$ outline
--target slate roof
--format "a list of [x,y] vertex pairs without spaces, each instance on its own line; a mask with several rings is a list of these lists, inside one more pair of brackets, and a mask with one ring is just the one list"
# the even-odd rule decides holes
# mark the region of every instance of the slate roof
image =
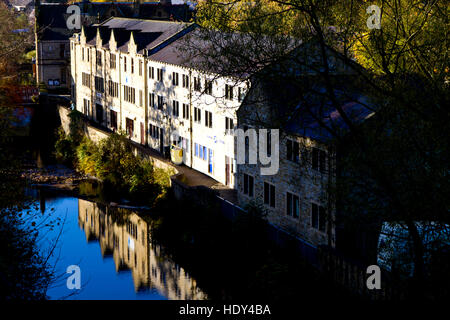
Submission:
[[[311,138],[318,141],[327,142],[334,138],[330,131],[323,127],[324,125],[340,135],[345,135],[349,128],[343,117],[348,117],[353,125],[358,125],[373,115],[377,109],[376,103],[370,97],[364,93],[364,89],[354,83],[349,77],[343,76],[336,76],[333,84],[334,94],[340,108],[342,108],[344,114],[340,113],[332,102],[324,85],[320,84],[320,80],[314,83],[314,77],[312,80],[313,85],[300,89],[293,84],[285,83],[275,83],[269,80],[262,80],[262,86],[263,90],[266,94],[265,103],[269,106],[272,116],[276,119],[282,119],[281,122],[282,127],[287,133]],[[244,99],[244,105],[247,104],[247,108],[252,108],[251,101]]]
[[117,42],[117,48],[124,52],[128,52],[128,46],[131,34],[133,32],[135,43],[136,41],[138,53],[142,54],[144,49],[151,50],[160,45],[166,42],[168,43],[176,39],[175,36],[184,30],[188,33],[189,29],[192,24],[177,22],[173,22],[154,20],[147,20],[123,18],[111,18],[103,23],[84,28],[86,36],[86,41],[90,44],[95,44],[96,31],[98,27],[103,41],[103,46],[107,46],[110,38],[111,30],[114,30],[114,35]]
[[37,22],[41,32],[38,32],[38,38],[41,40],[67,40],[73,34],[75,30],[68,30],[66,23],[66,17],[68,16],[66,12],[68,5],[66,4],[42,4],[40,7]]
[[[95,22],[99,19],[101,22],[109,17],[109,8],[118,17],[155,18],[157,10],[162,9],[175,19],[173,20],[186,21],[191,18],[191,13],[186,5],[163,5],[153,2],[144,3],[140,4],[139,12],[135,14],[133,2],[123,3],[107,2],[109,3],[87,3],[82,5],[82,15],[84,20],[83,24]],[[38,35],[39,40],[68,40],[74,33],[80,30],[70,30],[67,28],[66,21],[69,15],[66,12],[69,4],[61,3],[42,3],[39,7],[39,12],[37,22],[41,30]]]

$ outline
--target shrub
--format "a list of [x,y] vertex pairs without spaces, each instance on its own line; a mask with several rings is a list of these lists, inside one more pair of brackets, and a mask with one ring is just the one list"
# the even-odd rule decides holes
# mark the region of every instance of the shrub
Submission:
[[80,144],[76,149],[77,163],[77,170],[87,174],[96,176],[96,170],[95,168],[96,160],[98,157],[98,153],[97,146],[92,141],[85,137]]
[[72,142],[66,134],[62,128],[59,128],[57,132],[57,139],[55,143],[55,157],[57,161],[67,164],[73,164],[73,163],[75,159],[74,154],[74,150]]
[[95,176],[103,180],[105,184],[112,187],[117,191],[127,193],[133,200],[153,203],[157,199],[164,197],[170,185],[170,172],[159,168],[154,168],[152,161],[142,159],[133,154],[131,146],[125,136],[114,133],[97,144],[84,137],[76,148],[77,170],[87,174]]

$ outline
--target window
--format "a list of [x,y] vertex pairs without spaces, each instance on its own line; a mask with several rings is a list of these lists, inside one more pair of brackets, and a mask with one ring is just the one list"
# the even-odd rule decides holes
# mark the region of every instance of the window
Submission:
[[89,63],[90,59],[90,51],[88,47],[87,49],[87,60]]
[[60,57],[63,58],[64,58],[65,52],[65,44],[60,44]]
[[299,144],[297,141],[289,140],[288,138],[286,146],[287,148],[287,159],[294,162],[299,163]]
[[111,69],[115,69],[116,67],[116,55],[114,54],[110,54],[110,67]]
[[270,206],[271,207],[275,207],[275,186],[272,185],[266,182],[264,182],[264,203]]
[[81,49],[82,53],[82,59],[84,62],[85,58],[85,49],[83,48]]
[[85,115],[89,115],[90,111],[90,100],[86,99],[83,99],[83,112]]
[[194,90],[198,92],[202,91],[201,90],[201,84],[200,79],[199,77],[195,77],[194,80]]
[[245,174],[243,174],[244,183],[243,190],[244,188],[243,193],[249,196],[249,197],[253,197],[254,193],[254,179],[252,176]]
[[326,217],[325,208],[322,206],[312,203],[312,208],[311,223],[312,227],[319,230],[324,232],[325,231]]
[[225,87],[225,98],[228,100],[232,100],[233,98],[233,86],[226,84]]
[[124,72],[127,72],[127,57],[124,57]]
[[133,136],[134,126],[134,121],[132,119],[126,118],[126,134],[131,137]]
[[139,60],[139,76],[142,76],[142,62],[143,61]]
[[207,149],[206,147],[196,143],[194,143],[194,156],[200,158],[200,159],[205,160],[207,159]]
[[175,72],[173,72],[172,77],[172,83],[174,86],[178,86],[179,82],[179,74]]
[[139,90],[139,106],[142,107],[143,107],[143,95],[142,90]]
[[244,89],[240,87],[238,87],[238,101],[241,102],[242,102],[244,95]]
[[135,89],[124,85],[124,100],[126,101],[134,104],[135,102]]
[[148,74],[150,79],[154,79],[154,67],[149,66],[148,70]]
[[100,93],[104,93],[104,79],[100,77],[95,76],[95,90]]
[[211,95],[212,95],[212,83],[213,85],[212,81],[208,80],[205,79],[205,93]]
[[173,116],[178,117],[179,115],[179,102],[175,100],[173,100]]
[[201,110],[199,108],[195,107],[194,108],[194,121],[198,123],[202,122],[201,121]]
[[286,194],[286,214],[295,218],[298,218],[299,216],[300,209],[299,208],[299,197],[296,195],[295,195],[288,192]]
[[163,109],[164,101],[164,100],[163,96],[159,96],[158,94],[158,109],[161,110]]
[[66,83],[66,69],[67,68],[63,67],[60,69],[60,73],[61,83],[64,84]]
[[157,80],[161,82],[162,80],[163,82],[163,69],[159,68],[157,70]]
[[96,64],[99,66],[103,65],[102,64],[102,53],[101,51],[97,51],[96,54]]
[[321,173],[325,173],[327,168],[326,167],[326,152],[317,148],[312,148],[312,168],[321,172]]
[[132,75],[134,72],[134,60],[135,59],[131,58],[131,71]]
[[114,82],[110,80],[108,82],[108,92],[110,96],[114,97],[118,97],[118,83]]
[[156,107],[155,102],[155,94],[153,93],[149,93],[149,107],[153,107],[154,108]]
[[183,74],[182,77],[182,84],[183,88],[189,88],[189,79],[188,75]]
[[183,119],[189,120],[189,105],[187,104],[183,104]]
[[234,124],[233,119],[226,117],[225,118],[225,125],[226,133],[229,134],[233,134]]
[[117,112],[116,112],[112,110],[110,110],[110,123],[111,127],[115,130],[117,130]]
[[150,136],[156,139],[159,139],[159,136],[160,128],[152,124],[150,124]]
[[82,82],[83,86],[85,86],[89,88],[91,87],[91,81],[90,74],[84,73],[83,71],[82,76]]
[[100,123],[104,122],[103,121],[103,108],[101,104],[97,104],[95,105],[96,109],[96,121]]
[[205,110],[205,126],[211,128],[212,128],[212,113],[208,111]]

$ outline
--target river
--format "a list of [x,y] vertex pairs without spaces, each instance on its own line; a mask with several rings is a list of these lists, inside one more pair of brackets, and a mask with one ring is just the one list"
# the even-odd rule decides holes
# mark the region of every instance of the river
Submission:
[[[77,197],[46,193],[41,195],[39,209],[42,213],[36,222],[40,223],[40,218],[53,227],[44,228],[45,235],[39,242],[42,252],[47,253],[56,245],[49,263],[55,267],[55,274],[59,276],[46,293],[50,299],[120,299],[173,300],[184,299],[189,300],[206,299],[207,295],[197,285],[195,280],[179,265],[164,253],[164,248],[152,240],[152,234],[148,223],[136,213],[125,209],[119,209],[88,200],[81,199]],[[81,273],[81,289],[68,289],[66,282],[71,273],[66,273],[67,267],[73,265],[79,266]],[[40,191],[34,191],[35,196],[38,197]]]

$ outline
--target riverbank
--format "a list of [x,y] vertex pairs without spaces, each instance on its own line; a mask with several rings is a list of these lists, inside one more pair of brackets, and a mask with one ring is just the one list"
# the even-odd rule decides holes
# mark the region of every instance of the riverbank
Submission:
[[76,171],[63,165],[58,164],[56,165],[50,165],[43,168],[26,168],[22,169],[21,176],[22,178],[26,179],[27,183],[32,186],[49,186],[60,189],[72,190],[82,182],[95,179],[97,178]]

